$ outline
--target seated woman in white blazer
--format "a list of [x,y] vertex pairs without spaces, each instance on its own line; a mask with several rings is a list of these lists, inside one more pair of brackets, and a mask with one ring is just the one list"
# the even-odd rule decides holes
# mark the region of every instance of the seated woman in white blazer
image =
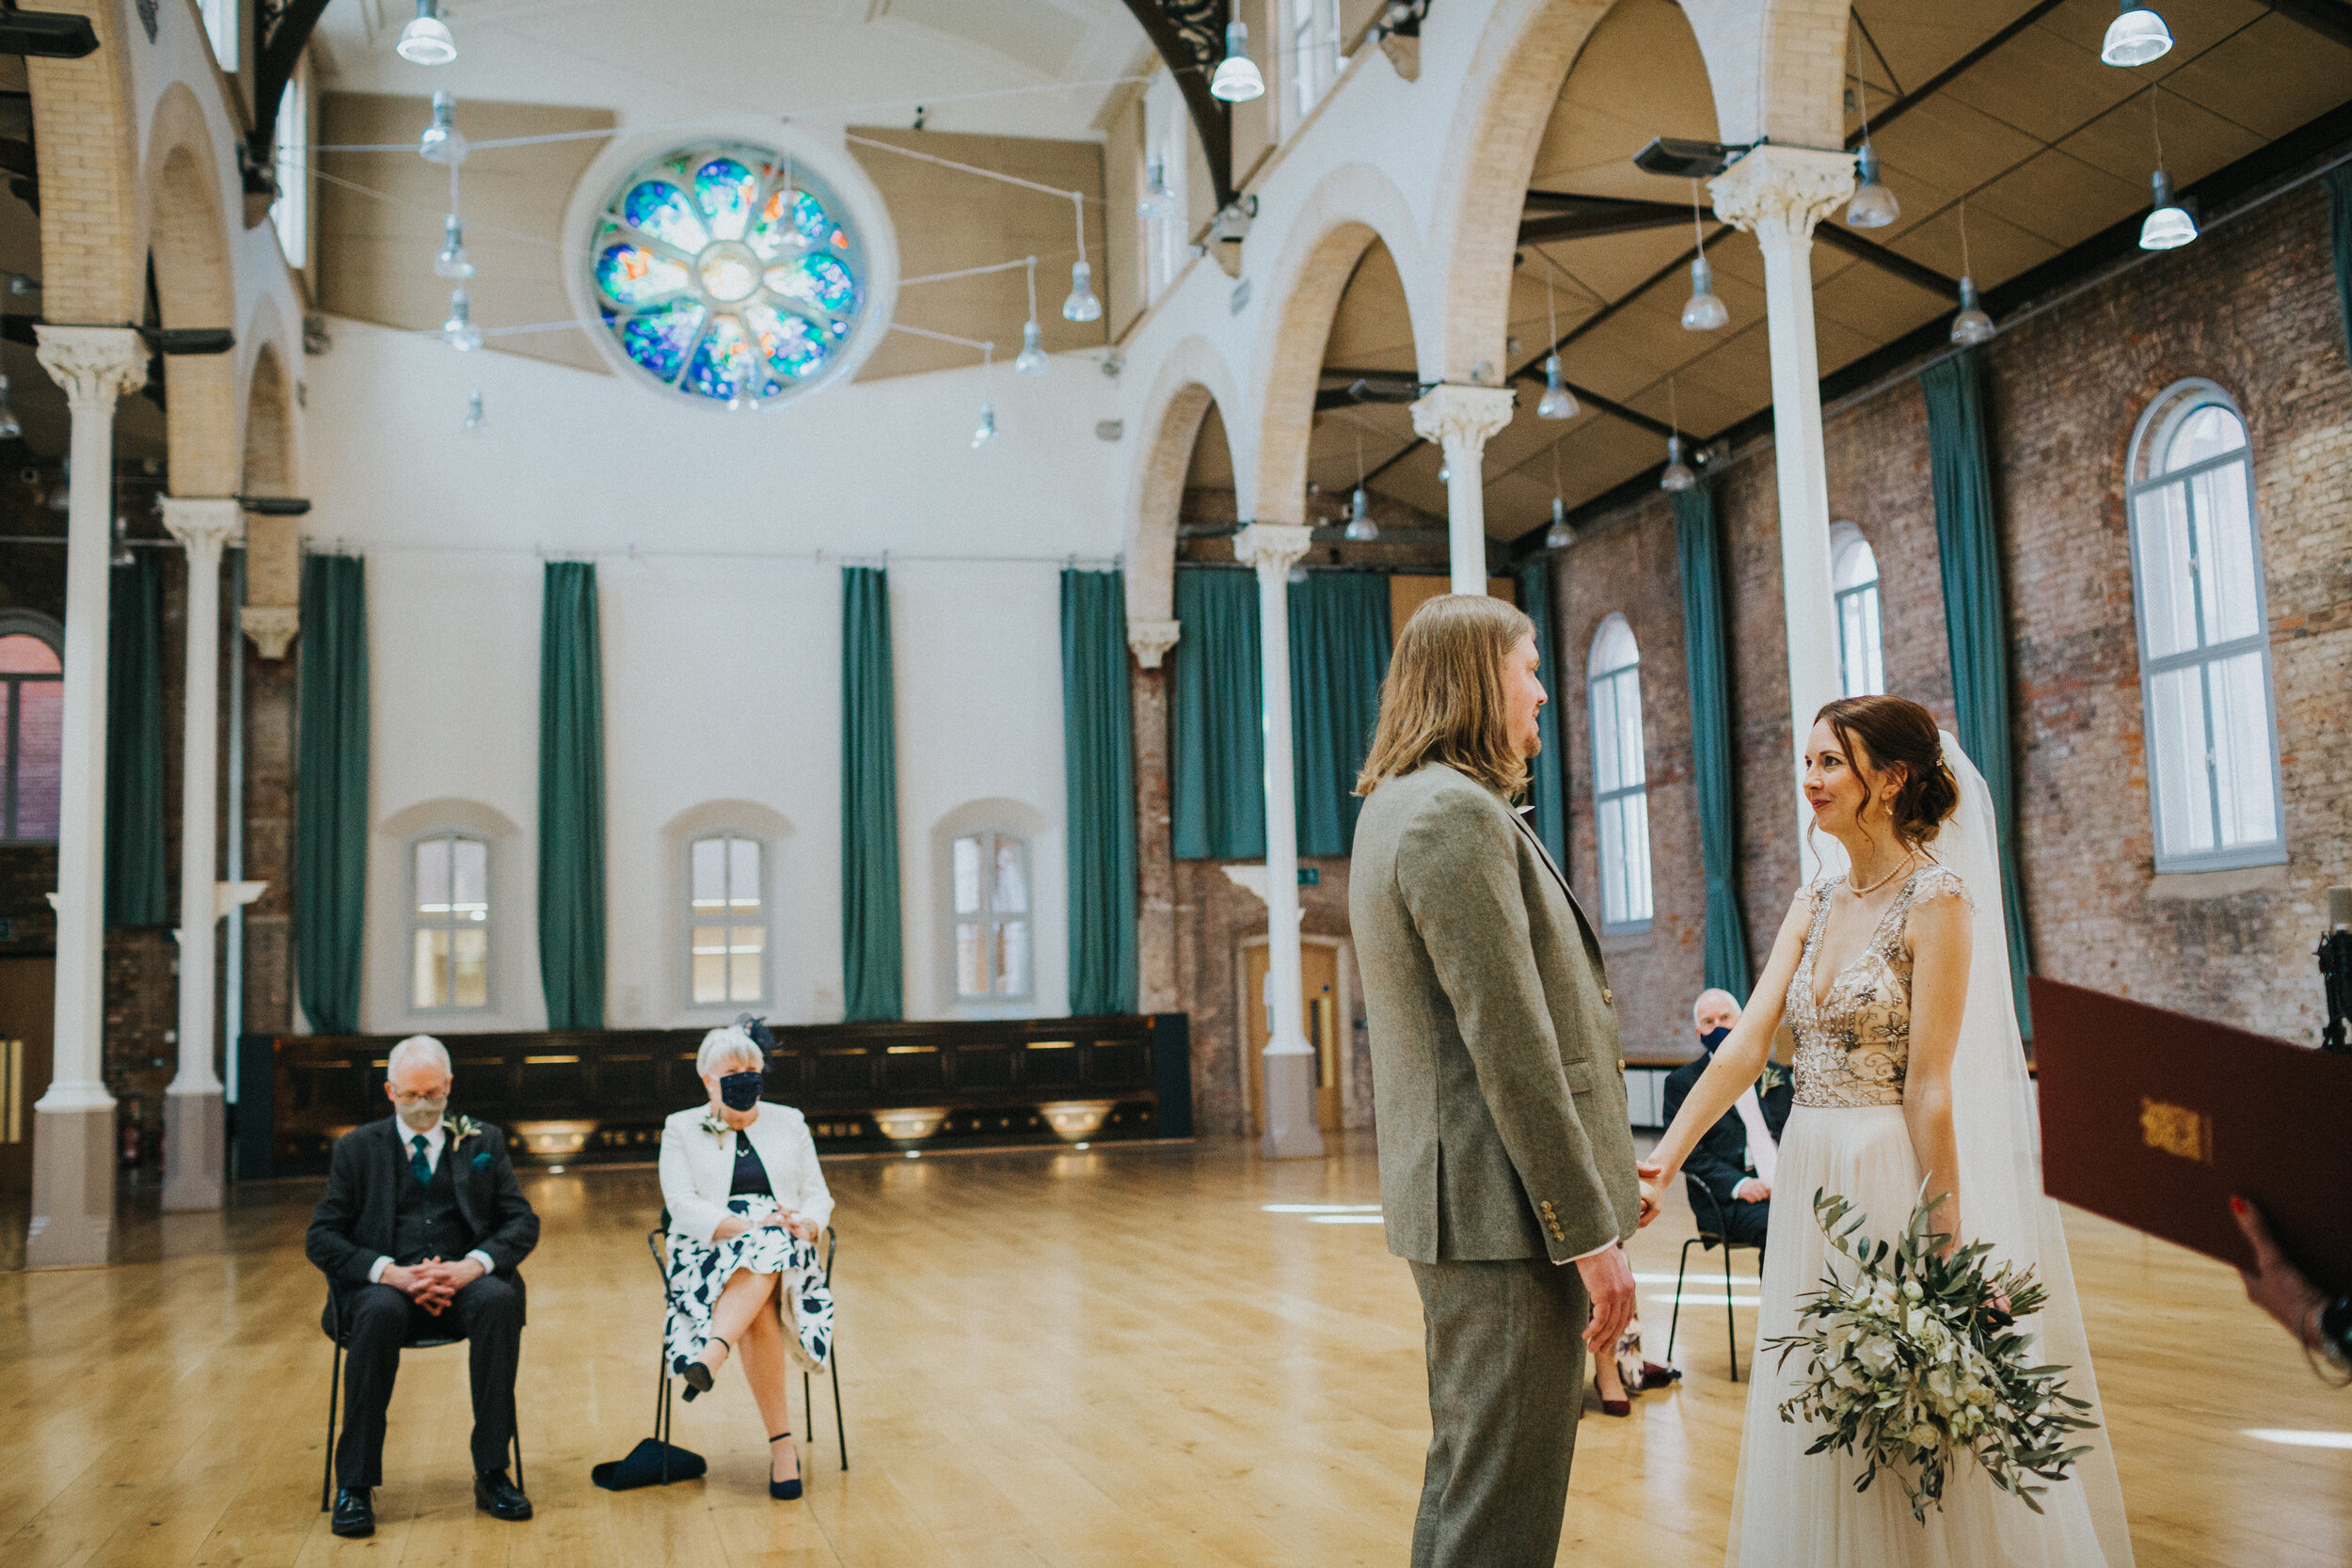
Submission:
[[687,1401],[711,1388],[716,1371],[738,1354],[771,1438],[771,1496],[787,1500],[803,1493],[788,1416],[788,1370],[792,1360],[821,1370],[830,1352],[834,1307],[815,1243],[834,1206],[802,1113],[762,1099],[765,1027],[749,1019],[707,1034],[696,1061],[709,1101],[668,1117],[661,1142],[659,1175],[669,1213],[665,1347],[673,1370],[687,1382]]

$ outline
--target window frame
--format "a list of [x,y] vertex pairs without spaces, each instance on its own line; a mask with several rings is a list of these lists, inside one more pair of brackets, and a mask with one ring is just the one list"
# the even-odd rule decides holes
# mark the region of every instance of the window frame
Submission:
[[[495,939],[500,904],[497,888],[497,844],[491,834],[465,826],[441,825],[409,834],[403,842],[404,876],[404,1010],[408,1016],[467,1019],[495,1016],[499,1006],[498,972],[500,942]],[[453,999],[419,1006],[416,933],[425,929],[459,930],[460,925],[453,916],[437,919],[420,914],[417,853],[421,846],[437,840],[467,841],[480,845],[484,852],[484,918],[477,923],[485,937],[484,1001],[478,1005],[454,1002],[454,946],[452,942],[452,981],[448,993]],[[454,904],[455,855],[452,850],[452,900]]]
[[310,138],[310,106],[307,57],[297,63],[283,90],[273,134],[272,165],[278,189],[268,214],[283,259],[290,269],[300,273],[310,266],[312,246],[310,168],[305,150]]
[[[2141,706],[2143,762],[2152,835],[2153,868],[2157,873],[2198,872],[2284,863],[2289,858],[2285,833],[2285,805],[2260,515],[2253,472],[2252,429],[2240,404],[2220,385],[2205,377],[2186,377],[2169,386],[2148,404],[2135,427],[2127,455],[2124,498]],[[2211,668],[2250,652],[2260,654],[2265,741],[2272,793],[2274,833],[2268,840],[2222,847]],[[2234,466],[2240,467],[2244,480],[2256,630],[2224,642],[2203,643],[2204,604],[2195,554],[2197,531],[2190,481]],[[2154,682],[2168,674],[2193,668],[2200,671],[2199,688],[2205,728],[2205,779],[2214,850],[2168,853],[2160,784],[2165,758],[2160,754],[2154,704]],[[2158,657],[2150,653],[2147,567],[2142,558],[2139,511],[2142,498],[2181,485],[2190,552],[2185,567],[2200,644],[2191,650]],[[2164,459],[2183,421],[2206,406],[2219,406],[2237,421],[2245,440],[2231,451],[2151,477],[2146,471]]]
[[44,642],[57,658],[61,669],[55,674],[33,673],[0,673],[0,683],[6,693],[0,696],[0,846],[45,846],[58,843],[56,834],[43,838],[20,837],[16,832],[20,774],[20,737],[22,684],[30,681],[62,683],[62,624],[34,610],[0,610],[0,636],[27,635]]
[[[739,826],[716,825],[687,833],[681,846],[683,934],[681,995],[685,1008],[695,1011],[736,1010],[773,1006],[776,990],[772,957],[777,942],[772,894],[774,845],[769,836]],[[742,840],[755,845],[759,852],[757,920],[749,922],[733,920],[731,911],[723,926],[757,925],[762,933],[758,995],[749,1000],[699,1001],[694,990],[694,930],[699,918],[694,907],[693,853],[697,845],[714,840]]]
[[[989,821],[951,831],[947,836],[948,857],[944,890],[947,920],[948,941],[946,958],[950,992],[956,1006],[981,1006],[1034,1001],[1037,990],[1038,961],[1037,939],[1039,915],[1032,835]],[[961,931],[969,924],[981,927],[982,952],[990,956],[992,983],[996,929],[1016,919],[1027,928],[1025,973],[1020,990],[970,992],[963,990],[960,958]],[[965,839],[981,841],[982,883],[977,914],[968,917],[957,909],[954,863],[955,846]],[[1005,841],[1017,846],[1025,895],[1024,907],[1016,913],[999,913],[993,910],[997,846]]]
[[[1601,932],[1606,935],[1648,932],[1655,919],[1655,880],[1647,799],[1646,724],[1640,678],[1642,664],[1637,637],[1623,612],[1612,612],[1599,623],[1588,646],[1586,683],[1588,721],[1592,752],[1588,772],[1592,780],[1596,832],[1595,857],[1600,881]],[[1630,689],[1633,704],[1633,724],[1641,743],[1632,755],[1640,776],[1611,789],[1603,789],[1599,762],[1602,735],[1600,689],[1613,683],[1620,692]],[[1641,914],[1627,913],[1613,919],[1610,890],[1613,875],[1621,878],[1629,896],[1634,881],[1624,861],[1624,838],[1620,832],[1619,864],[1612,866],[1604,823],[1610,807],[1629,799],[1639,800],[1643,832]],[[1632,654],[1631,660],[1597,670],[1602,646],[1613,628],[1621,628]]]
[[[1269,28],[1277,53],[1277,74],[1283,89],[1284,138],[1295,134],[1335,87],[1344,68],[1342,53],[1339,0],[1271,0],[1272,14],[1281,24]],[[1304,26],[1296,19],[1302,5],[1309,15]]]
[[[1883,578],[1875,549],[1857,524],[1837,521],[1831,526],[1831,574],[1834,617],[1838,641],[1840,690],[1842,696],[1885,695]],[[1876,680],[1857,688],[1851,672],[1851,655],[1856,651],[1848,644],[1848,604],[1865,607],[1871,640],[1865,674]],[[1840,587],[1841,568],[1857,548],[1869,557],[1872,574],[1867,582]]]

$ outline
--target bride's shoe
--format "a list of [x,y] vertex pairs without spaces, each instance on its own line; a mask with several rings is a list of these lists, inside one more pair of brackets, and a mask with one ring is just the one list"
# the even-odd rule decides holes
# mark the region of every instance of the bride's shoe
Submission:
[[774,1475],[774,1463],[772,1457],[772,1444],[781,1441],[788,1441],[793,1434],[788,1431],[771,1438],[771,1463],[770,1487],[770,1496],[776,1500],[791,1500],[799,1498],[803,1494],[803,1483],[800,1478],[796,1450],[788,1447],[787,1452],[793,1458],[795,1473],[790,1479],[777,1480]]
[[[699,1394],[709,1392],[714,1384],[714,1363],[698,1358],[687,1364],[681,1375],[687,1386],[683,1398],[688,1402],[691,1402]],[[710,1337],[709,1343],[731,1350],[731,1346],[725,1338],[714,1335]]]

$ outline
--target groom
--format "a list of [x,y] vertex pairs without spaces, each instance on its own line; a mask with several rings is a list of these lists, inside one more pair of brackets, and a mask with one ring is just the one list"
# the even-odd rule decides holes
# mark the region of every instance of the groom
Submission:
[[1536,716],[1546,700],[1529,618],[1501,599],[1453,594],[1427,601],[1406,625],[1383,687],[1377,730],[1358,789],[1365,795],[1350,870],[1350,907],[1370,1025],[1381,1188],[1389,1248],[1408,1260],[1423,1305],[1432,1433],[1412,1549],[1413,1568],[1548,1568],[1555,1561],[1584,1380],[1582,1349],[1610,1354],[1633,1311],[1634,1284],[1620,1241],[1634,1232],[1638,1200],[1613,1000],[1596,938],[1552,860],[1510,806],[1541,743]]

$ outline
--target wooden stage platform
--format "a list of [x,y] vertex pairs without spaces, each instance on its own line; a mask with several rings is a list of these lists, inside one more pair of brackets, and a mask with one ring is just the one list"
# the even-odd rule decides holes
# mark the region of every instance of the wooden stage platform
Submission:
[[[764,1496],[762,1431],[739,1377],[677,1415],[676,1438],[713,1461],[705,1481],[612,1496],[590,1485],[590,1464],[622,1455],[650,1426],[660,1294],[642,1240],[660,1205],[650,1169],[525,1174],[547,1235],[532,1263],[519,1405],[535,1522],[498,1524],[470,1506],[463,1350],[413,1354],[403,1365],[373,1541],[337,1543],[316,1507],[330,1349],[316,1328],[323,1284],[299,1253],[315,1184],[294,1180],[242,1190],[226,1216],[133,1218],[122,1267],[0,1278],[0,1561],[13,1568],[284,1564],[993,1568],[1403,1564],[1426,1433],[1419,1313],[1407,1274],[1363,1218],[1378,1198],[1369,1145],[1359,1135],[1327,1161],[1267,1164],[1235,1145],[838,1163],[840,1329],[852,1469],[837,1469],[829,1409],[803,1457],[809,1496],[787,1505]],[[2221,1267],[2076,1213],[2069,1223],[2142,1568],[2331,1568],[2352,1560],[2352,1449],[2281,1445],[2249,1431],[2352,1433],[2352,1393],[2327,1390]],[[1677,1352],[1688,1377],[1615,1421],[1587,1404],[1561,1562],[1607,1568],[1714,1568],[1720,1562],[1746,1385],[1726,1382],[1720,1275],[1693,1285]],[[1637,1239],[1645,1328],[1661,1350],[1682,1211]],[[1267,1212],[1267,1204],[1347,1206],[1324,1212]],[[1740,1311],[1743,1366],[1755,1314]],[[1753,1297],[1751,1260],[1734,1295]]]

